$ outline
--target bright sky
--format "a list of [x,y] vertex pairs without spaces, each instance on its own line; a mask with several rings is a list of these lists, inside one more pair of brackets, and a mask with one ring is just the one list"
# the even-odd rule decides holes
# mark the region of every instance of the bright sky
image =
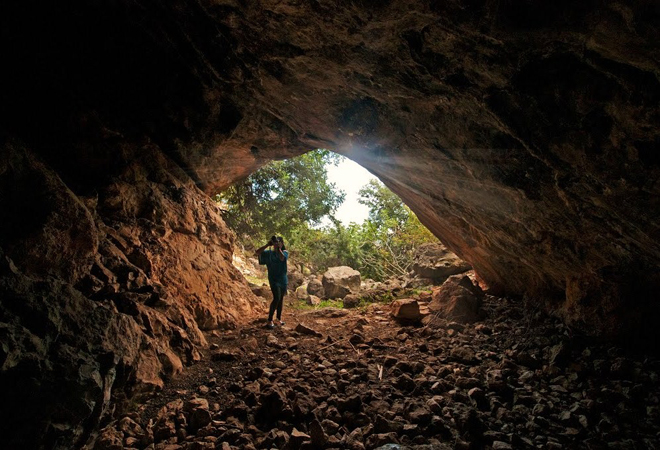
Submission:
[[[373,175],[361,166],[347,158],[341,156],[341,162],[336,166],[330,164],[327,166],[328,176],[328,181],[336,184],[337,188],[346,192],[346,198],[335,214],[336,218],[340,220],[345,226],[352,222],[360,224],[368,217],[368,207],[358,203],[358,191],[372,179],[377,179]],[[321,225],[330,225],[329,221],[324,219]]]

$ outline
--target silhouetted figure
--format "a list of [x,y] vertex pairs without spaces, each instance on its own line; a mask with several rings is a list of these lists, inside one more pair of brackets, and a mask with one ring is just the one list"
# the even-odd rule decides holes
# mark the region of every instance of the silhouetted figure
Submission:
[[[285,325],[281,319],[283,303],[283,298],[286,293],[288,284],[287,269],[288,252],[286,250],[282,237],[272,236],[268,243],[256,250],[256,255],[261,265],[266,265],[268,272],[268,278],[273,297],[270,307],[267,327],[271,329],[274,328],[273,317],[276,310],[279,325]],[[273,245],[273,250],[267,250],[265,249]]]

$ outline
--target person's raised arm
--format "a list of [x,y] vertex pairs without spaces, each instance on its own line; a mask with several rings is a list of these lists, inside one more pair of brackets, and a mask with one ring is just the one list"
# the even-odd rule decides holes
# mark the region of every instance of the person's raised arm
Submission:
[[255,256],[259,257],[263,251],[271,245],[273,244],[270,242],[268,242],[268,243],[257,249],[255,253]]

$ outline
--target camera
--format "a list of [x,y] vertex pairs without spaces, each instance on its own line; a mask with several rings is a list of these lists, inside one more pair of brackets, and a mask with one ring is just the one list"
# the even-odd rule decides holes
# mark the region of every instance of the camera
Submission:
[[270,240],[270,243],[273,244],[277,243],[278,241],[278,240],[277,236],[273,235]]

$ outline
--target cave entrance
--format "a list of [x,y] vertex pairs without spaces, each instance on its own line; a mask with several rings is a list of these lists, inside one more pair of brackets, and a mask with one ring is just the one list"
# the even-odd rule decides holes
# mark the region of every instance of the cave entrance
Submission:
[[[266,274],[250,256],[274,235],[283,236],[290,256],[290,291],[298,290],[300,300],[309,301],[307,294],[314,295],[321,292],[312,280],[320,277],[331,267],[347,266],[359,272],[363,291],[386,285],[400,290],[396,293],[386,289],[377,300],[391,301],[397,294],[411,293],[398,288],[421,291],[442,282],[450,275],[467,271],[469,266],[448,250],[419,220],[412,210],[393,192],[368,171],[348,158],[328,150],[319,149],[281,161],[273,161],[214,197],[223,212],[224,219],[237,236],[237,255],[233,261],[252,285],[255,292],[269,298],[270,292],[262,287],[267,284]],[[320,298],[326,306],[342,306],[343,295],[337,298],[324,291]]]

